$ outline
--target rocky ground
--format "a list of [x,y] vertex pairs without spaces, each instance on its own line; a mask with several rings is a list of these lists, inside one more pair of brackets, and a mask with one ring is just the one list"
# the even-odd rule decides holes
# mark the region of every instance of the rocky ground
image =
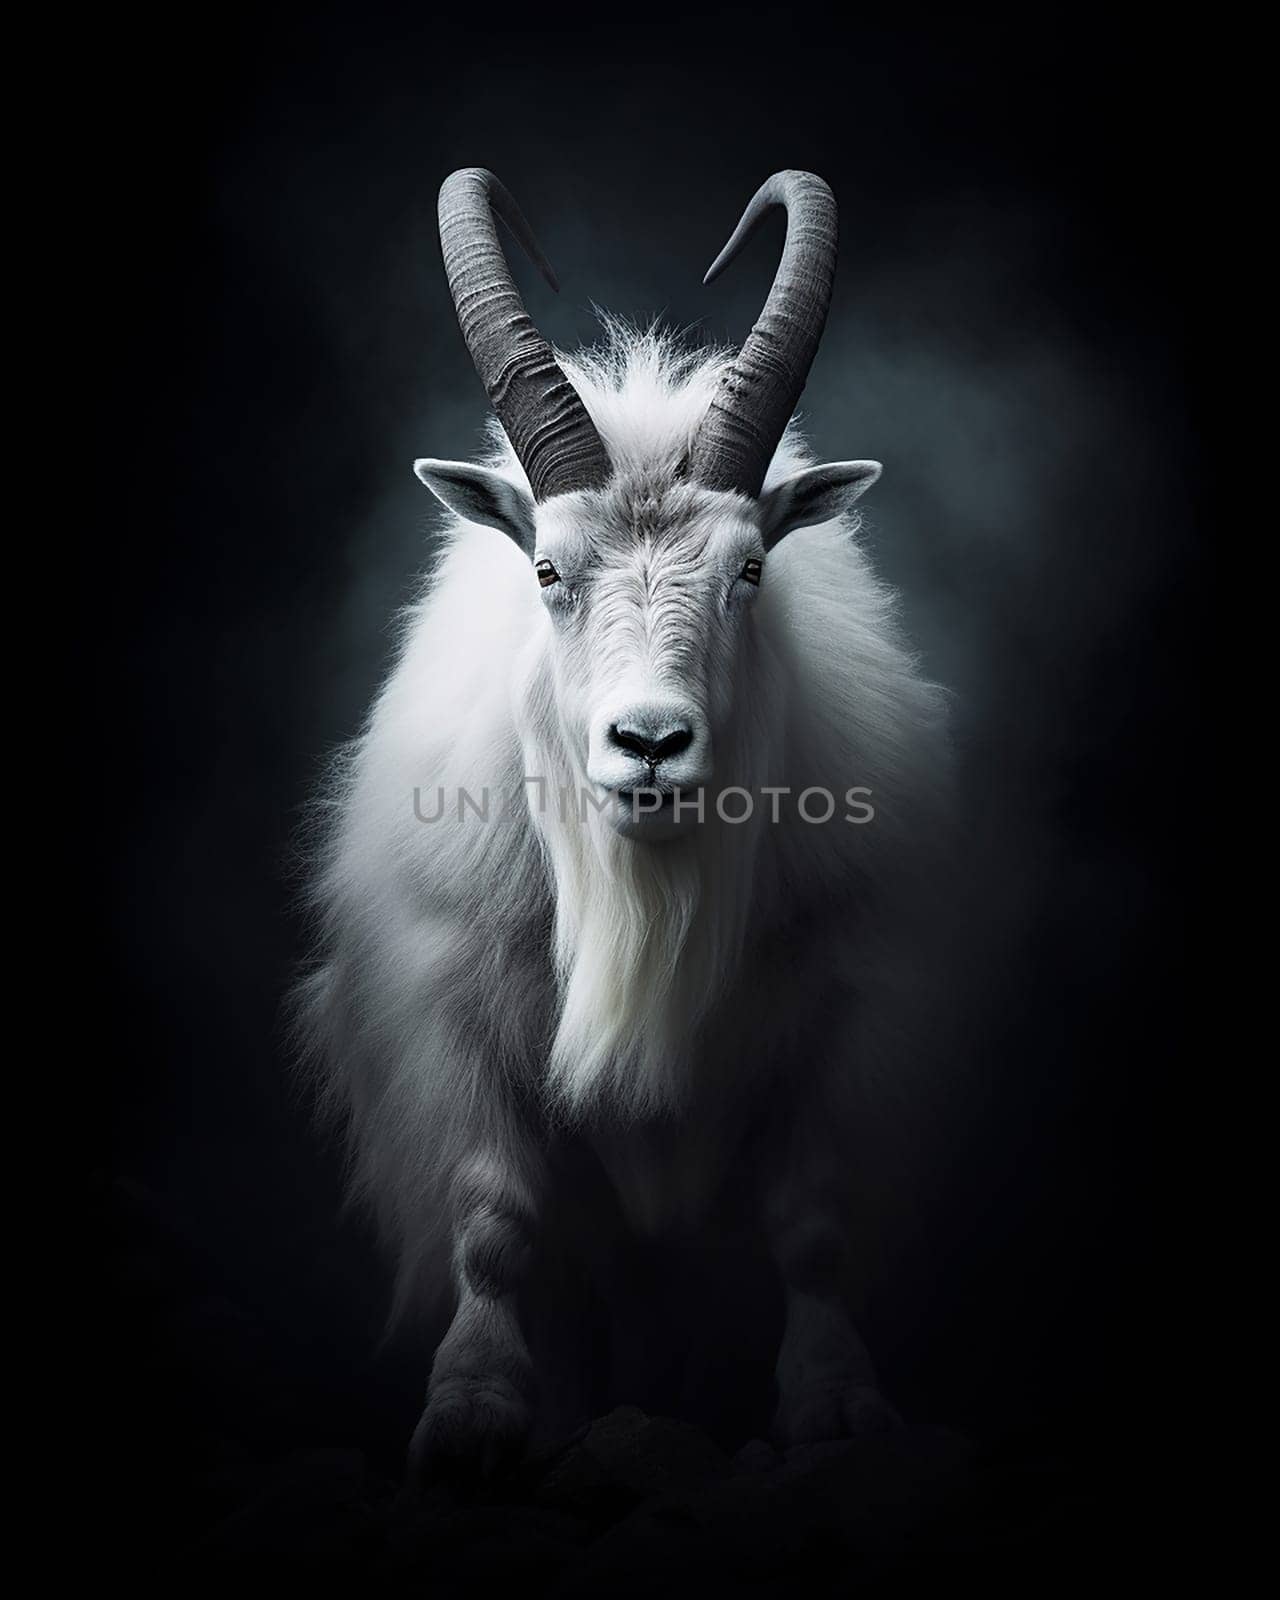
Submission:
[[783,1454],[756,1440],[729,1459],[704,1433],[679,1422],[621,1407],[488,1490],[465,1494],[440,1483],[413,1499],[371,1469],[356,1450],[313,1450],[257,1467],[230,1461],[207,1479],[208,1504],[226,1506],[190,1552],[200,1573],[225,1583],[239,1578],[309,1580],[434,1595],[484,1594],[502,1588],[515,1595],[584,1596],[694,1592],[746,1594],[927,1592],[965,1582],[1031,1595],[1077,1589],[1103,1561],[1113,1581],[1120,1573],[1114,1513],[1059,1463],[980,1450],[949,1430],[911,1425],[882,1438],[802,1447]]

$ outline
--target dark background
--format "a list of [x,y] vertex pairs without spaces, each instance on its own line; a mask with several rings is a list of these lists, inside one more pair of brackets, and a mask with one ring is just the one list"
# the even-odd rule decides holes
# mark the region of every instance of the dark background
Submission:
[[1183,316],[1188,194],[1195,192],[1180,49],[1139,9],[786,9],[439,15],[372,4],[189,10],[170,34],[117,22],[99,41],[111,85],[98,113],[111,164],[89,198],[107,352],[103,432],[111,448],[104,591],[121,667],[103,724],[118,852],[110,951],[113,1131],[100,1163],[123,1477],[153,1540],[201,1529],[218,1516],[217,1470],[315,1444],[359,1445],[393,1470],[421,1397],[425,1352],[377,1354],[387,1281],[364,1225],[341,1215],[340,1157],[314,1134],[286,1073],[278,1006],[301,950],[289,845],[326,753],[355,731],[389,659],[392,620],[430,556],[431,503],[409,470],[414,455],[466,456],[479,444],[484,400],[455,327],[434,232],[435,190],[457,165],[490,165],[521,200],[561,278],[559,300],[517,265],[535,322],[562,345],[593,337],[592,303],[737,342],[762,302],[776,258],[776,229],[708,291],[699,280],[760,180],[784,165],[818,170],[841,201],[842,255],[830,325],[803,403],[818,458],[881,458],[867,538],[931,674],[955,689],[967,843],[983,892],[973,914],[970,1008],[947,1104],[950,1137],[896,1280],[881,1292],[878,1355],[902,1409],[991,1439],[1034,1441],[1098,1480],[1142,1479],[1155,1455],[1169,1353],[1154,1222],[1167,1091],[1190,1047],[1186,957],[1194,907],[1194,839],[1175,784],[1201,740],[1190,615],[1203,574],[1193,531],[1198,471]]

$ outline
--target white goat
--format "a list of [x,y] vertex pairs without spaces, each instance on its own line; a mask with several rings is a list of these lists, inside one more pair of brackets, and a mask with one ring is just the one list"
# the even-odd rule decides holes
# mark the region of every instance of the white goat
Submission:
[[322,919],[321,954],[299,993],[301,1020],[332,1105],[348,1118],[355,1181],[399,1250],[398,1309],[454,1288],[453,1320],[436,1353],[413,1458],[492,1465],[522,1447],[530,1421],[535,1377],[516,1307],[533,1240],[570,1148],[589,1148],[633,1226],[648,1233],[697,1225],[730,1178],[749,1171],[788,1301],[779,1365],[779,1432],[790,1441],[836,1436],[888,1414],[844,1301],[844,1168],[867,1074],[894,1075],[906,1045],[902,1017],[924,1004],[914,974],[949,804],[944,695],[920,676],[894,622],[894,598],[870,573],[848,508],[880,473],[874,462],[810,466],[789,420],[820,334],[834,269],[835,207],[827,187],[809,174],[780,173],[757,194],[714,273],[772,204],[788,208],[788,240],[767,309],[741,353],[684,354],[669,340],[612,324],[603,350],[556,356],[529,325],[497,243],[495,212],[547,270],[519,212],[492,175],[468,169],[441,190],[441,239],[463,330],[507,433],[484,465],[420,460],[416,472],[452,513],[445,553],[407,621],[397,664],[326,796],[334,816],[314,891]]

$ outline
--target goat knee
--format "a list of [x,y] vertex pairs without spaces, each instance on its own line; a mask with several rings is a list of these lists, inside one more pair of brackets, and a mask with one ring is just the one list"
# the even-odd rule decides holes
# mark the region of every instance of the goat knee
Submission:
[[473,1213],[462,1221],[457,1231],[455,1247],[456,1268],[461,1287],[482,1298],[496,1300],[518,1288],[527,1271],[532,1247],[530,1220],[511,1212],[486,1208]]

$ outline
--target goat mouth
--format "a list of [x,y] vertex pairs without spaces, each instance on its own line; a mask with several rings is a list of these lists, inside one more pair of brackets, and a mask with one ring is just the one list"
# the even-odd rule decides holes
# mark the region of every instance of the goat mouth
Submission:
[[613,791],[614,806],[610,820],[615,829],[625,837],[650,842],[664,841],[686,833],[688,818],[675,812],[678,790],[660,790],[655,787],[638,786],[633,789],[617,789]]
[[[642,827],[647,823],[675,823],[698,814],[697,789],[661,788],[654,786],[641,786],[634,789],[619,789],[614,791],[616,808],[633,823]],[[677,811],[677,802],[681,803],[681,812]]]

